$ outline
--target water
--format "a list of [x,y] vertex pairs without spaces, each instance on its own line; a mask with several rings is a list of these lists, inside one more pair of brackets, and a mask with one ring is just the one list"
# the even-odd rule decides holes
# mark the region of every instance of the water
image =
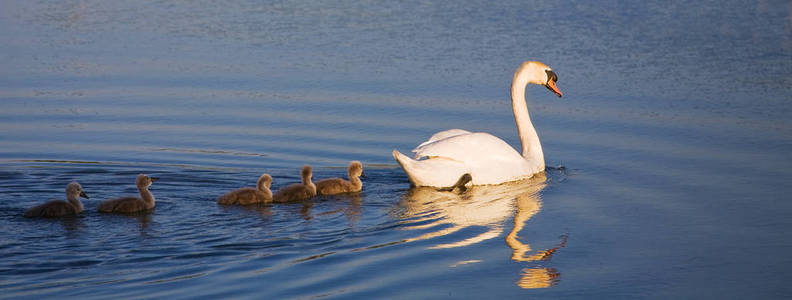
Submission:
[[[497,298],[513,297],[638,298],[788,298],[792,293],[786,279],[792,263],[790,184],[792,177],[792,6],[788,1],[639,2],[602,1],[524,2],[321,2],[280,1],[115,3],[99,1],[3,1],[0,7],[0,298],[198,298]],[[543,178],[498,187],[478,188],[461,195],[412,188],[389,154],[395,148],[406,152],[436,131],[453,128],[490,132],[519,147],[508,98],[511,75],[521,61],[536,59],[553,66],[565,97],[559,101],[542,87],[528,87],[528,104],[550,167]],[[368,177],[361,195],[317,198],[308,203],[242,208],[217,207],[213,199],[230,189],[253,185],[262,172],[273,174],[275,189],[298,180],[299,167],[308,162],[315,167],[315,178],[342,176],[349,160],[363,160]],[[141,172],[162,178],[151,187],[158,201],[154,213],[134,216],[101,215],[95,211],[100,200],[135,193],[134,177]],[[47,220],[22,218],[25,209],[62,195],[69,181],[78,180],[92,199],[84,200],[86,211],[78,217]]]

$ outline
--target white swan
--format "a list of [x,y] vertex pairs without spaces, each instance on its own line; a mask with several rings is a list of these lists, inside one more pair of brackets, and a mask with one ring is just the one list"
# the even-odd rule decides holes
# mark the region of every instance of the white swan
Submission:
[[513,110],[522,146],[522,156],[504,141],[488,133],[478,132],[474,133],[459,129],[454,129],[438,132],[414,149],[416,159],[412,159],[394,149],[392,153],[407,175],[411,183],[416,186],[448,187],[453,185],[465,173],[472,175],[472,185],[498,184],[528,178],[539,172],[544,171],[545,165],[542,149],[538,135],[531,122],[525,99],[525,89],[528,83],[543,85],[558,96],[563,96],[556,86],[557,76],[546,64],[535,61],[527,61],[522,64],[514,74],[511,92]]

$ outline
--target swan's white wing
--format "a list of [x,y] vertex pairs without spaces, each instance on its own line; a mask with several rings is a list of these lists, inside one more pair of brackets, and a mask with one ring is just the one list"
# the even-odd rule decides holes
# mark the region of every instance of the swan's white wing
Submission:
[[[458,162],[460,170],[467,170],[472,175],[472,184],[476,185],[483,184],[495,184],[529,177],[536,172],[537,166],[528,161],[504,141],[488,133],[471,133],[456,135],[427,144],[417,149],[416,156],[426,159],[415,161],[428,164],[443,161]],[[438,176],[426,171],[427,176],[435,180]],[[433,166],[434,171],[440,170],[441,166]],[[453,168],[450,166],[443,166],[442,168]]]
[[483,159],[489,161],[508,161],[522,158],[511,146],[502,140],[488,133],[474,133],[460,134],[449,137],[426,144],[415,149],[416,157],[443,157],[466,163],[480,161]]
[[[471,132],[465,130],[459,129],[450,129],[445,131],[437,132],[426,141],[422,143],[411,151],[415,153],[419,151],[419,148],[431,143],[454,136],[465,134],[470,134]],[[420,158],[417,155],[416,158]]]
[[448,187],[454,185],[463,174],[471,172],[466,165],[461,162],[445,158],[437,158],[421,160],[414,160],[402,154],[395,149],[392,153],[394,158],[396,159],[405,171],[409,179],[414,185],[419,186]]
[[401,165],[415,186],[426,186],[445,187],[453,185],[464,172],[472,175],[472,185],[491,184],[497,184],[531,177],[541,166],[535,162],[530,162],[523,157],[508,144],[502,140],[488,133],[469,133],[455,135],[426,144],[416,149],[416,156],[424,159],[414,160],[402,155],[394,150],[394,156]]

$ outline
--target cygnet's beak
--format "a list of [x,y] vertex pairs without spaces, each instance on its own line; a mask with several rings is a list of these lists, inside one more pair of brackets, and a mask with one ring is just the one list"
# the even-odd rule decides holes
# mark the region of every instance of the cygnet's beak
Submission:
[[79,196],[84,198],[86,199],[90,199],[88,195],[83,191],[81,191]]
[[561,91],[557,88],[555,81],[549,79],[545,86],[547,88],[559,97],[559,98],[563,96],[562,95]]
[[361,173],[360,177],[366,179],[367,179],[367,177],[363,171],[361,171]]
[[160,179],[157,177],[150,177],[150,179],[152,183]]

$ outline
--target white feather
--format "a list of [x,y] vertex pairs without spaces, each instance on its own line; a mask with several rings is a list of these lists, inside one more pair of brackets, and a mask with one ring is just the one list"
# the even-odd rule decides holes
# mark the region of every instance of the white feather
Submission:
[[[465,130],[459,129],[450,129],[445,131],[437,132],[426,141],[422,143],[414,149],[411,151],[415,153],[422,147],[433,142],[457,135],[466,134],[471,133]],[[416,155],[415,159],[419,159],[420,157]]]

